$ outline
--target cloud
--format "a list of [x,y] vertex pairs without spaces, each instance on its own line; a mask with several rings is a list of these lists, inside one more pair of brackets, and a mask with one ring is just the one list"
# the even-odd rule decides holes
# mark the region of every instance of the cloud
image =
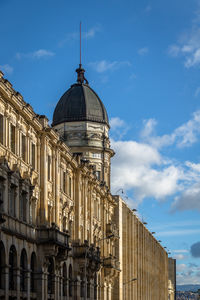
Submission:
[[180,37],[176,43],[169,46],[168,51],[169,55],[173,57],[183,57],[184,59],[184,65],[187,69],[188,68],[199,66],[200,62],[200,26],[199,28],[200,20],[200,15],[198,11],[198,15],[196,12],[196,14],[191,25],[191,28],[183,33],[182,33]]
[[126,134],[129,129],[129,127],[124,120],[121,119],[117,117],[114,117],[110,119],[111,132],[110,133],[111,138],[115,139],[116,138],[120,139]]
[[124,127],[125,123],[123,120],[117,117],[113,117],[113,119],[112,117],[110,121],[110,125],[113,131],[114,130],[117,128]]
[[20,59],[25,57],[26,58],[39,59],[44,58],[48,58],[54,56],[55,54],[54,52],[43,49],[40,49],[33,52],[27,53],[17,53],[16,56],[17,59]]
[[177,272],[181,272],[185,270],[187,266],[184,264],[177,264],[176,268]]
[[[96,25],[88,29],[87,31],[83,31],[81,35],[82,39],[86,39],[86,40],[94,38],[99,31],[100,33],[102,29],[100,25]],[[73,41],[79,40],[80,38],[80,32],[76,31],[78,32],[73,32],[69,33],[59,42],[59,46],[61,47],[68,42]]]
[[5,65],[0,65],[0,70],[1,68],[2,72],[9,75],[13,73],[13,67],[12,67],[8,64],[3,64]]
[[199,274],[199,269],[200,269],[198,265],[189,263],[187,264],[177,264],[176,271],[177,269],[177,284],[198,284],[200,283]]
[[180,236],[191,235],[195,235],[200,233],[200,229],[184,229],[180,230],[175,230],[165,231],[157,232],[158,236],[162,237],[162,236],[166,237],[167,236]]
[[138,51],[138,54],[142,56],[148,54],[149,50],[148,47],[142,47],[144,48],[140,48]]
[[96,72],[101,73],[108,71],[111,71],[116,70],[122,67],[129,66],[131,66],[131,63],[128,61],[114,61],[112,62],[104,60],[100,60],[102,61],[90,62],[89,64]]
[[172,250],[173,253],[188,253],[189,251],[185,249],[180,249],[176,250]]
[[200,258],[200,242],[198,242],[192,245],[190,250],[191,254],[194,258]]
[[[112,161],[112,189],[115,191],[122,188],[131,195],[132,200],[137,204],[146,198],[153,198],[159,201],[167,200],[167,197],[173,196],[173,202],[171,206],[171,211],[196,210],[200,210],[200,164],[189,161],[181,163],[174,159],[170,159],[162,155],[164,148],[170,146],[180,148],[187,147],[198,141],[200,130],[200,110],[193,114],[191,119],[174,130],[171,134],[160,136],[156,136],[156,129],[157,121],[153,119],[144,120],[142,129],[140,135],[141,141],[127,140],[123,140],[127,129],[127,124],[121,119],[116,117],[110,120],[113,127],[111,131],[111,145],[116,153]],[[163,235],[184,235],[183,231],[178,230],[174,231],[164,231],[160,233]],[[193,231],[188,231],[188,234],[193,233]]]
[[186,258],[186,256],[182,254],[177,254],[172,257],[177,260],[182,260]]
[[134,141],[116,141],[112,140],[111,145],[116,153],[112,161],[112,188],[115,190],[122,188],[126,190],[133,190],[135,199],[140,202],[147,197],[153,197],[158,200],[161,200],[177,191],[178,187],[177,182],[179,178],[179,169],[172,165],[166,165],[164,160],[158,151],[152,146]]
[[141,138],[146,142],[159,149],[163,147],[169,146],[173,144],[176,144],[176,146],[181,148],[186,147],[188,147],[192,145],[198,141],[198,137],[200,134],[200,110],[194,112],[191,119],[177,128],[170,134],[166,134],[162,136],[157,136],[156,133],[155,129],[157,124],[156,120],[152,119],[146,120],[144,122],[144,127],[142,131],[141,132]]

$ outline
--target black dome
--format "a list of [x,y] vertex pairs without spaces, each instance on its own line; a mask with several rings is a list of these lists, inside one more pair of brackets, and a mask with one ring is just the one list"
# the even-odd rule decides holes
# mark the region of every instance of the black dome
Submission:
[[98,96],[89,86],[90,85],[80,82],[72,85],[70,89],[66,91],[60,99],[54,111],[53,117],[53,121],[52,126],[54,126],[64,122],[83,121],[90,121],[107,124],[109,126],[108,116],[105,108],[102,102]]

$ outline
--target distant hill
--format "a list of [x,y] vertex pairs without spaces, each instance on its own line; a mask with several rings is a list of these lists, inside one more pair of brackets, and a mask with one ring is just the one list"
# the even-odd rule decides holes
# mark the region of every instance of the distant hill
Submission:
[[200,283],[199,285],[197,284],[193,284],[189,285],[189,284],[187,285],[177,285],[176,290],[179,291],[191,291],[196,292],[199,288],[200,290]]

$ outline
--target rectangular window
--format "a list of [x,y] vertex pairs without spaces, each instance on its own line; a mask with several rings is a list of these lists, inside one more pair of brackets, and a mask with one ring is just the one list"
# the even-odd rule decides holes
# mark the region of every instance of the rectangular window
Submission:
[[0,143],[3,144],[3,117],[4,116],[0,115]]
[[27,220],[27,194],[26,192],[22,192],[20,202],[20,215],[21,221],[22,219],[25,223]]
[[11,123],[10,127],[11,125],[10,130],[10,147],[12,152],[15,153],[16,146],[16,142],[15,129],[15,125],[14,127]]
[[93,153],[92,156],[94,158],[101,158],[101,153]]
[[63,171],[63,192],[66,193],[66,172]]
[[100,171],[96,171],[95,174],[98,180],[100,181]]
[[52,180],[51,179],[51,157],[52,156],[48,155],[48,181]]
[[69,195],[71,198],[72,194],[72,180],[70,176],[69,178]]
[[10,215],[15,217],[16,211],[16,186],[12,184],[11,184],[10,188],[9,207],[9,211]]
[[21,147],[22,153],[21,152],[22,156],[22,158],[25,162],[26,160],[26,139],[25,135],[22,135],[22,143]]
[[33,168],[35,169],[35,144],[32,143],[32,159],[31,163]]

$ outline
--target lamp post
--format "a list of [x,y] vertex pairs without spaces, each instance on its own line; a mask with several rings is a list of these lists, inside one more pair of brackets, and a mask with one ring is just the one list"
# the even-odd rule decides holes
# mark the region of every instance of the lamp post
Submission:
[[[86,274],[87,264],[87,256],[89,248],[89,245],[88,247],[86,246],[85,254],[85,258],[84,271],[84,279],[85,283],[84,290],[84,300],[87,300],[87,278]],[[98,243],[103,240],[109,239],[115,236],[114,234],[111,234],[106,237],[102,238],[97,241]]]
[[126,300],[126,285],[137,280],[137,278],[132,278],[132,279],[128,281],[123,283],[124,289],[124,300]]

